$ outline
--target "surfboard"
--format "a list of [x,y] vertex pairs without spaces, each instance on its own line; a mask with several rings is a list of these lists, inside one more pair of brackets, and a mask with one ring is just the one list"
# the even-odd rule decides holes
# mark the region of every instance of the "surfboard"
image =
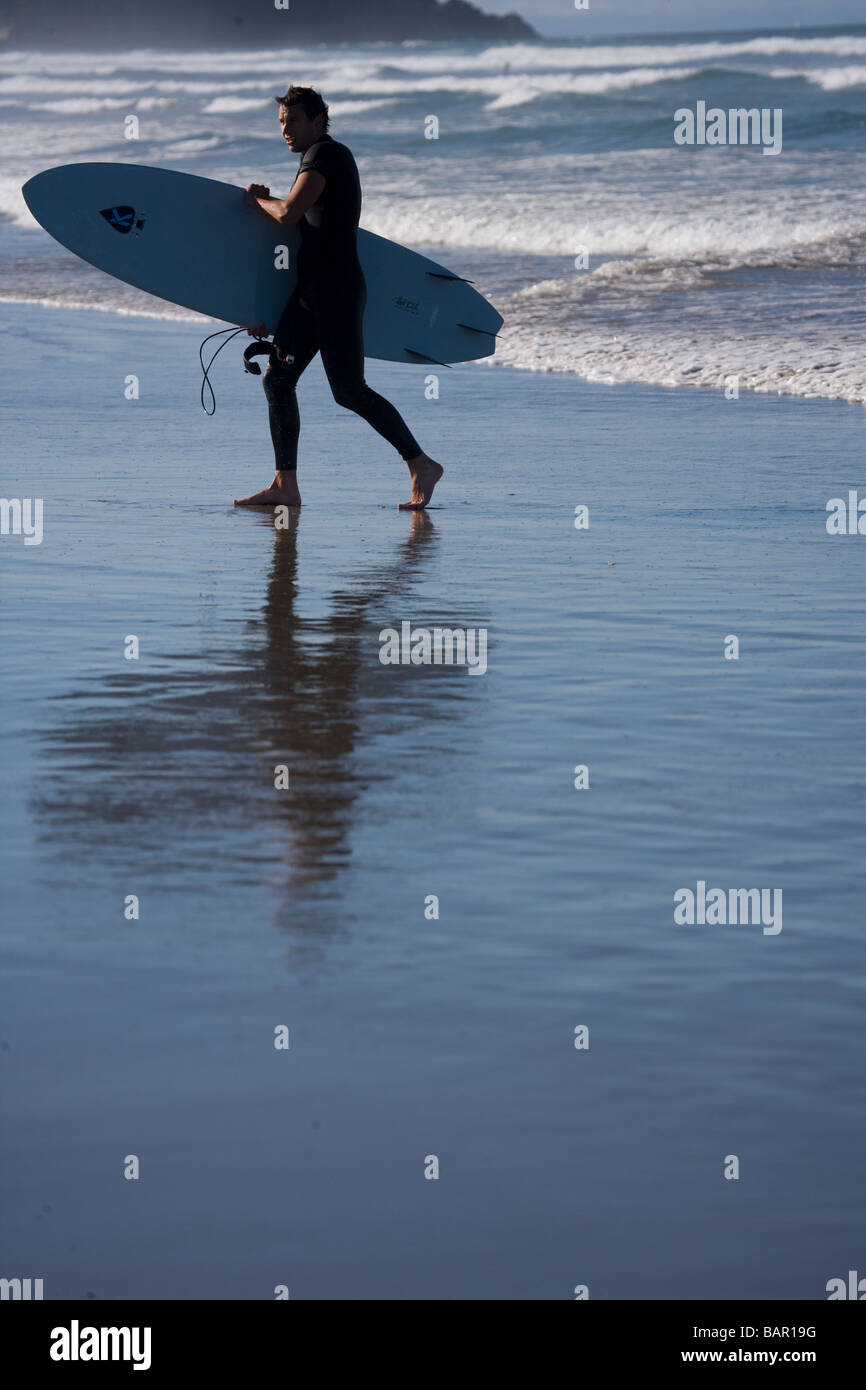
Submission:
[[[122,163],[92,162],[58,166],[35,175],[21,189],[31,214],[52,237],[84,260],[123,281],[168,301],[245,328],[263,322],[272,334],[296,283],[296,255],[301,235],[296,227],[283,228],[246,203],[244,190],[234,185],[169,169]],[[467,281],[436,262],[371,232],[358,230],[358,252],[367,283],[364,335],[366,356],[384,360],[447,364],[490,356],[495,350],[495,336],[504,321],[492,305]]]

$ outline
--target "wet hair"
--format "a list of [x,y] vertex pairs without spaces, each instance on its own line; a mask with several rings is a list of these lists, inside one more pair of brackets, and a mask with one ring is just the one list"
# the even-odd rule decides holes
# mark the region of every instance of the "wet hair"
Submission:
[[291,85],[284,95],[275,97],[280,106],[300,105],[304,113],[310,121],[318,115],[324,115],[324,130],[328,132],[329,124],[328,106],[324,101],[320,93],[311,88],[302,87]]

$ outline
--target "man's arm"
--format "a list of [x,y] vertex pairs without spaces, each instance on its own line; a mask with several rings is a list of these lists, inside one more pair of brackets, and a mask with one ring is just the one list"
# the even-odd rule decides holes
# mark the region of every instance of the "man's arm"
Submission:
[[325,177],[316,170],[306,170],[299,175],[288,196],[284,200],[260,195],[261,185],[250,185],[247,190],[247,200],[252,206],[256,206],[282,226],[291,226],[300,222],[308,211],[319,200],[326,183]]

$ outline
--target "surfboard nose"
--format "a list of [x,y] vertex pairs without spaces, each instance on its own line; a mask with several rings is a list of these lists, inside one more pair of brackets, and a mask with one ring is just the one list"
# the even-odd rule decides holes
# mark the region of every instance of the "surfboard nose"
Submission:
[[40,199],[47,191],[56,186],[67,170],[73,170],[84,166],[72,165],[60,165],[41,171],[28,179],[20,190],[29,208],[32,201]]
[[42,225],[42,220],[37,209],[40,203],[40,192],[47,174],[53,174],[53,169],[35,175],[25,182],[20,191],[27,207],[36,220]]

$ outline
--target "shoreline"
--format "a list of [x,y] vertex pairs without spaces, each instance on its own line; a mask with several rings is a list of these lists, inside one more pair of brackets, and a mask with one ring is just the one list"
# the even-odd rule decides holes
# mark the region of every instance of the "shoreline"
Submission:
[[[534,377],[566,378],[586,386],[596,388],[626,388],[690,394],[696,392],[715,398],[723,395],[723,388],[710,386],[703,382],[667,382],[634,378],[607,380],[556,366],[530,366],[508,362],[495,357],[453,364],[441,370],[458,370],[474,368],[496,369]],[[192,327],[216,331],[230,326],[222,321],[208,318],[177,305],[177,314],[149,310],[143,307],[127,308],[116,306],[84,303],[73,305],[59,301],[53,304],[42,299],[8,297],[0,294],[0,305],[13,311],[28,306],[56,314],[96,313],[116,317],[121,323],[136,318],[151,324],[164,324],[167,328]],[[817,402],[866,409],[866,402],[833,395],[791,392],[771,387],[741,386],[743,397],[774,398],[813,404]],[[415,364],[389,362],[367,357],[367,369],[424,370]],[[238,337],[245,345],[251,341],[245,334]]]

